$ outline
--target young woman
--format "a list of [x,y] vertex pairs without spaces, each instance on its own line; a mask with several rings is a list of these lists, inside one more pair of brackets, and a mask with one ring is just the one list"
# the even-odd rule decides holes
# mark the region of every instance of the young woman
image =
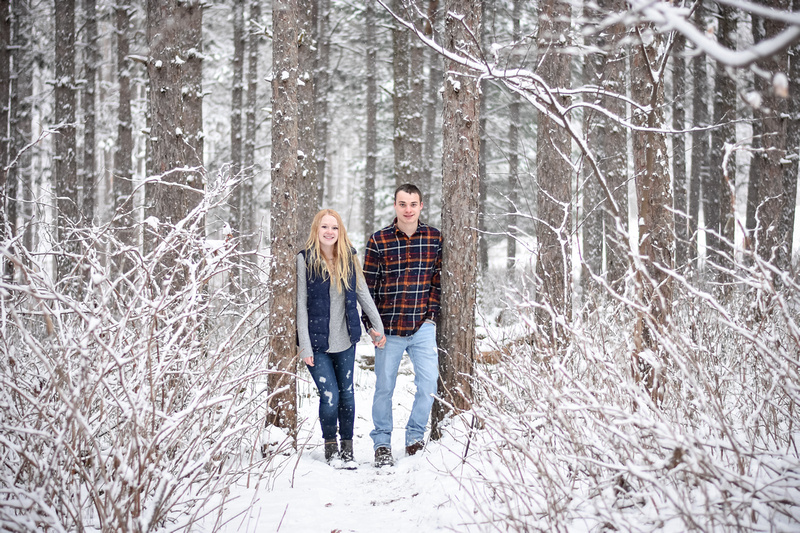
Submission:
[[[299,355],[307,365],[320,393],[319,415],[324,441],[325,458],[328,463],[340,459],[349,469],[355,466],[352,440],[355,415],[355,406],[353,385],[355,346],[361,335],[360,314],[355,303],[359,303],[373,325],[369,332],[375,346],[382,348],[386,341],[380,316],[371,297],[353,247],[338,213],[325,208],[315,216],[305,248],[297,255],[297,324]],[[337,426],[341,447],[337,442]]]

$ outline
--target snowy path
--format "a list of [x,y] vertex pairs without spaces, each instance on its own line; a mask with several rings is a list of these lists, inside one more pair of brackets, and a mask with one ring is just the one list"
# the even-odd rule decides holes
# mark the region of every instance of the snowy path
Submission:
[[372,371],[359,368],[362,356],[373,354],[371,345],[359,344],[356,368],[356,417],[354,449],[359,468],[353,471],[336,470],[324,462],[321,433],[316,414],[318,398],[310,376],[304,374],[308,382],[298,382],[300,416],[304,419],[298,442],[307,442],[303,454],[285,458],[279,468],[280,472],[269,481],[270,486],[257,488],[231,487],[232,495],[237,499],[228,503],[222,520],[228,521],[223,532],[285,532],[289,533],[322,532],[372,532],[380,529],[399,533],[408,532],[465,531],[458,509],[467,506],[466,496],[461,496],[457,480],[447,472],[458,468],[460,451],[447,449],[447,441],[430,443],[423,452],[412,457],[405,457],[403,431],[413,397],[414,386],[410,363],[404,358],[395,395],[395,430],[393,437],[394,467],[385,472],[372,467],[373,451],[369,432],[372,428],[370,412],[374,379]]

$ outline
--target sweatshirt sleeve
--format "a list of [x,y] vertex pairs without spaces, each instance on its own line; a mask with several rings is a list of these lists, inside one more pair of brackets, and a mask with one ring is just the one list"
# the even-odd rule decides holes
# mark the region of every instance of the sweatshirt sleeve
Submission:
[[357,299],[365,316],[369,318],[370,326],[382,335],[384,334],[384,330],[381,318],[363,276],[359,276],[357,283]]
[[297,254],[297,300],[296,323],[299,348],[298,349],[298,358],[311,357],[313,354],[308,327],[308,310],[307,305],[306,264],[305,259],[302,254]]

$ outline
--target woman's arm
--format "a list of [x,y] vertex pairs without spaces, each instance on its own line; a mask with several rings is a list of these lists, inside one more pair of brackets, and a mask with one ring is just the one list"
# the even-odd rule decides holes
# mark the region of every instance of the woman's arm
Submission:
[[297,332],[299,345],[298,350],[298,356],[303,359],[306,364],[313,366],[313,355],[308,328],[308,319],[306,273],[306,261],[302,254],[297,254],[297,299],[296,322]]

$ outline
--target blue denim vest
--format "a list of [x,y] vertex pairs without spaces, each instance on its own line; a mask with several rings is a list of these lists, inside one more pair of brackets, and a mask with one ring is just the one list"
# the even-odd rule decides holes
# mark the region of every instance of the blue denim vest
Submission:
[[[309,261],[307,250],[300,251],[306,260],[306,275],[308,322],[309,335],[313,352],[327,352],[330,322],[330,279],[324,279],[317,276],[313,273]],[[360,317],[357,309],[356,282],[355,270],[353,269],[349,280],[350,288],[345,288],[345,313],[349,336],[352,344],[356,344],[361,336],[361,326]]]

